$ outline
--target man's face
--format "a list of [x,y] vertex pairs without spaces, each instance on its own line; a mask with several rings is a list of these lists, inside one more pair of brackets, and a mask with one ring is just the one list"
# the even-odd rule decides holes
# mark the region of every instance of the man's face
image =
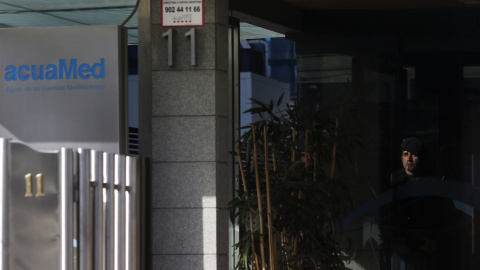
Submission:
[[402,163],[406,173],[409,175],[414,175],[414,171],[418,168],[419,161],[419,157],[415,155],[413,155],[409,152],[407,151],[403,151],[402,154]]

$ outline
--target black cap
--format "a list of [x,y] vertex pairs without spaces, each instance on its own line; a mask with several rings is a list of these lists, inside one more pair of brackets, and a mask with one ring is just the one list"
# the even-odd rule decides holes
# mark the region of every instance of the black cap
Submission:
[[402,151],[407,151],[409,152],[413,155],[420,156],[424,149],[423,144],[423,142],[417,138],[411,137],[413,138],[405,138],[402,143],[401,145]]

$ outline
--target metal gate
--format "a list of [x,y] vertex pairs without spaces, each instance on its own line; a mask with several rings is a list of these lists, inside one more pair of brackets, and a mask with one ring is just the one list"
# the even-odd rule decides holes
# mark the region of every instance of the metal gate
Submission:
[[140,158],[85,149],[72,149],[66,148],[53,152],[39,152],[22,143],[0,138],[0,242],[0,270],[33,269],[65,270],[116,269],[140,269],[141,205],[142,162]]

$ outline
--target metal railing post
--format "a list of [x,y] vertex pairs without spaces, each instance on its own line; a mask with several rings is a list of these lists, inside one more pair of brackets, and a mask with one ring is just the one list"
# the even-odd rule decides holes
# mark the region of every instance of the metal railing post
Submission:
[[115,248],[115,240],[114,233],[115,229],[114,222],[115,218],[114,211],[114,199],[115,195],[114,178],[115,173],[114,166],[114,154],[108,153],[103,153],[103,175],[104,187],[106,192],[105,205],[105,269],[110,270],[114,269]]
[[132,270],[140,270],[140,248],[139,244],[140,238],[140,210],[140,198],[139,194],[140,190],[139,186],[140,174],[140,162],[139,158],[133,157],[127,157],[126,162],[127,166],[126,167],[127,172],[126,175],[126,182],[128,198],[127,226],[128,226],[127,235],[127,269]]
[[8,247],[8,194],[8,184],[9,166],[8,162],[9,152],[9,139],[0,138],[0,220],[1,218],[0,225],[0,270],[9,269],[7,268],[8,260],[8,253],[5,251]]
[[90,164],[90,149],[78,149],[78,165],[79,173],[78,171],[79,178],[78,182],[79,194],[79,199],[78,203],[79,209],[79,218],[78,222],[79,230],[78,243],[80,252],[79,257],[80,257],[78,270],[92,270],[93,239],[92,212],[90,184],[91,180],[90,173],[91,175]]
[[73,167],[74,169],[73,160],[73,149],[62,148],[60,155],[60,195],[61,215],[60,219],[61,227],[61,263],[60,261],[61,270],[70,270],[74,269],[73,259],[74,255],[73,250],[73,200],[74,202],[73,193]]
[[98,270],[104,270],[105,264],[104,256],[105,244],[105,218],[104,214],[103,179],[103,152],[91,150],[91,178],[92,184],[94,188],[93,209],[93,218],[94,226],[93,230],[94,238],[93,258],[94,260],[93,269]]
[[116,191],[115,210],[115,228],[116,226],[115,235],[115,262],[116,260],[115,270],[121,270],[125,269],[125,224],[126,220],[125,215],[125,163],[125,156],[117,154],[115,156],[115,187]]

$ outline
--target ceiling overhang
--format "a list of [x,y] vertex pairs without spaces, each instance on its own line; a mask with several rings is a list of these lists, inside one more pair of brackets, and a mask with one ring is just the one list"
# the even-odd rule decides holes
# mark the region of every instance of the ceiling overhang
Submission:
[[[431,53],[458,53],[466,55],[480,52],[480,1],[428,0],[393,0],[377,1],[369,0],[365,1],[351,0],[270,0],[231,0],[232,14],[236,11],[241,11],[243,16],[240,20],[247,19],[249,23],[285,34],[287,39],[295,41],[297,53],[302,54],[316,54],[320,53],[367,54],[379,55],[386,54],[414,54],[426,52]],[[269,28],[271,23],[275,24],[276,29]]]
[[480,1],[476,0],[384,0],[380,1],[376,0],[364,0],[360,1],[356,0],[277,0],[300,9],[313,10],[351,9],[360,9],[364,10],[375,9],[414,9],[437,8],[461,8],[480,7]]
[[119,25],[125,22],[125,26],[128,31],[128,39],[130,44],[136,44],[138,39],[138,20],[136,12],[128,21],[124,21],[132,14],[137,0],[118,0],[114,1],[108,0],[84,1],[72,0],[0,0],[0,28],[15,27],[44,27],[65,26],[88,25]]

